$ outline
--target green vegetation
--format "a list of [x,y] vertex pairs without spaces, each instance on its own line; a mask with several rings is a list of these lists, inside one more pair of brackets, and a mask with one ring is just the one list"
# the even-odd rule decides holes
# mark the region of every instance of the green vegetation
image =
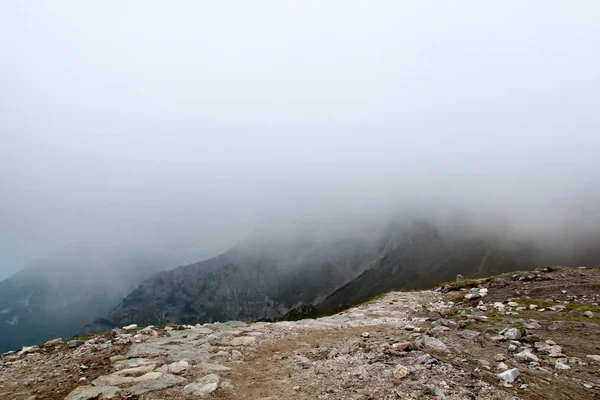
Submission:
[[465,288],[471,288],[476,287],[480,284],[486,283],[491,281],[495,279],[502,278],[512,277],[515,272],[508,272],[484,278],[472,279],[467,279],[459,281],[453,282],[440,282],[435,286],[440,287],[448,286],[450,291],[459,290]]
[[[551,302],[537,299],[533,299],[528,297],[522,297],[512,300],[528,308],[532,304],[536,305],[540,308],[546,308],[554,306],[564,306],[567,312],[572,311],[576,311],[582,313],[586,311],[591,311],[595,313],[600,313],[600,306],[590,304],[580,303],[571,303]],[[587,319],[593,319],[592,317]]]
[[566,307],[568,311],[581,311],[579,312],[591,311],[595,313],[600,313],[600,306],[590,305],[592,304],[576,303],[570,303],[568,304],[564,304]]
[[450,290],[459,290],[465,288],[470,288],[475,287],[484,281],[481,279],[471,279],[469,280],[465,280],[454,282],[441,282],[436,285],[437,287],[450,286]]
[[387,291],[389,292],[382,293],[378,295],[377,295],[370,299],[353,307],[349,307],[351,308],[358,307],[365,305],[368,305],[373,303],[383,298],[387,295],[393,291]]
[[516,302],[522,306],[527,307],[529,310],[530,305],[535,305],[539,308],[547,308],[553,306],[562,305],[564,304],[550,302],[537,299],[533,299],[528,297],[520,297],[522,298],[513,299],[511,300]]
[[88,334],[84,335],[75,337],[74,336],[72,340],[79,340],[86,341],[95,337],[97,335],[91,334]]

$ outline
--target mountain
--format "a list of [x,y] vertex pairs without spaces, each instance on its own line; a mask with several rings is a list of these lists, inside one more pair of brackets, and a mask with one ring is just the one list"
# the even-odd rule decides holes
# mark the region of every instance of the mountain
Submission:
[[104,318],[97,319],[93,324],[86,326],[83,332],[94,332],[134,323],[141,325],[175,323],[191,324],[232,320],[273,319],[287,314],[299,317],[316,308],[321,311],[335,309],[362,302],[378,294],[394,289],[430,288],[440,281],[455,280],[457,273],[470,277],[478,277],[520,269],[531,269],[547,263],[557,264],[575,260],[527,241],[493,236],[469,235],[450,229],[442,231],[429,222],[418,221],[413,223],[393,223],[381,230],[339,235],[336,239],[306,236],[287,240],[282,237],[251,239],[212,259],[167,271],[160,272],[141,284]]
[[278,316],[295,307],[323,299],[337,288],[362,273],[376,255],[376,246],[369,240],[358,237],[347,237],[341,240],[331,240],[312,238],[281,239],[277,238],[247,240],[219,256],[209,260],[159,273],[144,282],[103,319],[99,319],[85,328],[84,332],[100,331],[107,328],[135,323],[139,324],[194,323],[233,320],[246,320]]
[[196,250],[167,248],[160,249],[106,242],[100,243],[88,242],[76,244],[36,260],[26,267],[9,278],[0,282],[0,352],[16,349],[24,345],[37,344],[56,337],[68,337],[74,335],[81,326],[110,311],[129,293],[147,278],[159,271],[189,263],[191,258],[200,256]]
[[510,240],[504,237],[489,237],[483,236],[471,237],[450,232],[443,233],[432,224],[420,222],[408,229],[393,227],[389,230],[388,243],[378,258],[372,262],[371,266],[359,276],[338,289],[317,305],[318,309],[322,311],[339,309],[364,302],[379,294],[392,290],[407,289],[423,289],[433,287],[439,282],[454,281],[459,274],[473,279],[511,271],[532,269],[541,265],[552,264],[563,264],[567,258],[527,241]]

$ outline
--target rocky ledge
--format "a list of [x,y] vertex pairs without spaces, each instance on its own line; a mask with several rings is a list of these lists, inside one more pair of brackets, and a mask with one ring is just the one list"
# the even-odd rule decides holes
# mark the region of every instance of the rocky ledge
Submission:
[[600,332],[600,271],[596,269],[565,269],[548,268],[534,272],[512,273],[492,278],[446,284],[434,291],[392,292],[368,303],[328,317],[296,321],[247,323],[238,321],[191,326],[144,327],[128,326],[106,334],[64,342],[57,340],[38,347],[25,347],[21,351],[3,355],[0,364],[0,398],[15,399],[193,399],[204,398],[237,399],[454,399],[591,399],[600,397],[600,349],[597,342]]

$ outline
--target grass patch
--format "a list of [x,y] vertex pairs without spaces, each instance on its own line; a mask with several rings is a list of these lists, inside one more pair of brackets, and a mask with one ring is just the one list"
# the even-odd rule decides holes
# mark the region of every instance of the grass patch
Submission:
[[481,279],[471,279],[469,280],[465,280],[454,282],[442,282],[437,284],[438,287],[450,286],[449,287],[450,290],[459,290],[465,288],[470,288],[475,287],[484,281]]
[[92,334],[88,334],[84,335],[75,337],[74,336],[72,340],[79,340],[86,341],[93,338],[97,336],[98,335]]
[[566,307],[568,311],[581,311],[579,312],[591,311],[595,313],[600,313],[600,306],[590,305],[592,304],[576,303],[570,303],[568,304],[564,304]]
[[555,303],[527,297],[521,297],[513,300],[522,306],[527,307],[529,310],[530,305],[535,305],[539,308],[547,308],[553,306],[562,305],[564,304],[559,303]]
[[[528,308],[532,304],[536,305],[540,308],[546,308],[554,306],[560,306],[564,307],[567,312],[571,311],[578,312],[582,312],[589,311],[600,314],[600,306],[590,304],[580,303],[570,303],[552,302],[526,297],[521,297],[512,300]],[[592,317],[587,319],[593,319]]]
[[447,286],[451,292],[452,291],[459,290],[465,288],[471,288],[476,287],[480,284],[489,282],[495,279],[512,277],[516,272],[506,272],[504,273],[484,278],[472,279],[467,279],[455,282],[439,282],[435,287],[443,287]]
[[380,300],[392,292],[390,291],[383,293],[377,295],[370,299],[362,303],[356,305],[355,307],[358,307],[371,304],[379,300]]
[[488,319],[488,321],[495,322],[503,321],[506,316],[504,316],[498,315],[498,312],[496,311],[492,311],[486,315]]

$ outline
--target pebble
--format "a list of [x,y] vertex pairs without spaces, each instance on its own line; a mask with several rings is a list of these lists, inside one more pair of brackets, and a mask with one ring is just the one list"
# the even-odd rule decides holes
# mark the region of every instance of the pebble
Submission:
[[364,332],[360,335],[364,338],[368,338],[370,336],[369,332]]
[[395,369],[393,374],[395,375],[393,376],[399,379],[405,378],[408,374],[409,373],[408,368],[402,365],[398,365]]

